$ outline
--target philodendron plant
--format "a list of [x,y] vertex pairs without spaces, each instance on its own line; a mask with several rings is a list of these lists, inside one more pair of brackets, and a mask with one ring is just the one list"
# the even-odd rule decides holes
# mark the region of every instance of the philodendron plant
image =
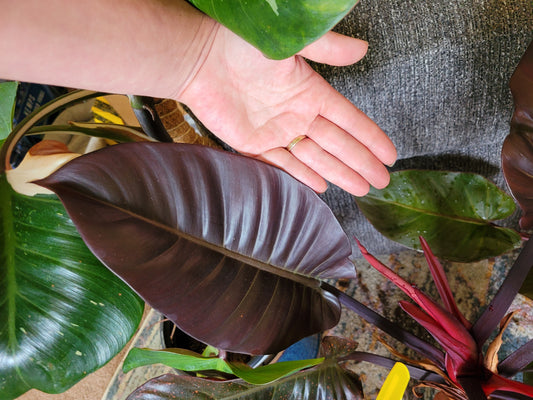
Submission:
[[[330,212],[313,192],[276,168],[242,156],[208,148],[190,145],[134,143],[115,146],[75,159],[50,176],[37,182],[58,194],[89,247],[99,259],[130,285],[148,302],[190,335],[221,349],[252,354],[275,353],[303,337],[336,325],[342,304],[419,354],[420,360],[408,359],[397,353],[407,364],[412,376],[425,386],[436,388],[449,399],[523,399],[533,396],[533,386],[509,379],[527,369],[533,358],[531,340],[500,362],[495,356],[501,343],[501,332],[483,354],[483,344],[503,320],[502,332],[508,322],[507,309],[530,272],[533,262],[533,243],[527,243],[492,302],[475,323],[469,323],[457,309],[441,266],[423,239],[422,245],[443,302],[444,308],[403,280],[361,248],[364,256],[381,272],[404,290],[418,304],[402,303],[402,307],[434,336],[441,348],[422,340],[331,286],[325,280],[354,276],[348,257],[351,252],[349,242]],[[260,369],[257,376],[247,368],[208,357],[175,351],[134,350],[127,361],[127,368],[157,361],[183,369],[193,361],[241,378],[217,383],[192,377],[165,375],[138,389],[131,398],[142,398],[149,392],[153,398],[194,398],[201,393],[208,398],[276,398],[300,394],[304,381],[309,398],[358,398],[362,396],[356,377],[341,366],[344,361],[366,361],[389,367],[394,364],[394,360],[343,347],[343,352],[308,362],[310,368],[286,377],[287,367]],[[121,166],[111,171],[111,164]]]
[[[303,337],[337,324],[341,303],[417,352],[429,361],[407,360],[413,377],[442,391],[448,399],[523,399],[533,396],[532,386],[507,379],[526,369],[533,360],[532,341],[527,343],[503,361],[497,362],[493,356],[497,351],[501,335],[482,355],[482,346],[504,318],[510,303],[526,279],[533,263],[532,242],[526,245],[499,292],[477,322],[471,324],[457,310],[438,262],[423,241],[427,258],[445,306],[441,307],[388,270],[362,248],[365,256],[379,270],[408,293],[422,309],[403,302],[402,307],[428,330],[441,345],[441,349],[416,337],[330,286],[323,280],[354,276],[348,257],[351,251],[349,242],[329,211],[314,193],[279,170],[255,160],[217,150],[187,145],[136,143],[115,146],[75,159],[50,176],[37,182],[57,193],[93,253],[147,301],[189,334],[222,349],[253,354],[274,353]],[[200,389],[213,398],[259,398],[258,389],[240,381],[221,384],[192,382],[192,392]],[[159,399],[179,394],[187,399],[187,378],[165,376],[141,389],[134,396],[147,390]],[[345,381],[345,370],[335,367],[327,373],[329,388],[335,383],[337,398],[354,398],[353,379]],[[392,366],[392,360],[360,352],[350,352],[313,368],[350,359]],[[301,388],[298,374],[270,385],[270,398],[279,389],[289,394]],[[312,382],[315,393],[324,393],[324,383],[306,375],[306,382]]]
[[[402,300],[401,307],[428,331],[440,345],[441,349],[414,336],[393,322],[382,317],[357,301],[324,282],[322,288],[337,297],[343,305],[392,337],[402,342],[419,356],[415,359],[404,356],[389,346],[392,353],[406,364],[415,383],[414,388],[416,395],[421,395],[419,389],[426,387],[436,389],[442,398],[452,400],[497,399],[525,399],[533,397],[533,386],[509,378],[523,371],[533,362],[533,339],[502,360],[497,358],[504,332],[511,320],[512,314],[505,315],[521,284],[533,266],[533,242],[528,243],[516,261],[497,294],[475,323],[471,323],[463,316],[455,302],[442,266],[422,239],[427,261],[443,305],[439,304],[414,286],[408,283],[370,254],[360,245],[363,255],[377,270],[403,290],[416,304]],[[158,350],[132,349],[124,363],[125,370],[153,363],[160,363],[185,371],[208,369],[231,375],[231,379],[226,375],[213,382],[198,377],[168,374],[151,380],[133,392],[127,399],[139,400],[150,394],[152,399],[168,399],[174,396],[184,399],[206,398],[215,399],[258,399],[299,398],[303,392],[306,399],[364,399],[359,379],[344,364],[349,361],[373,363],[388,368],[395,364],[392,359],[356,350],[357,345],[342,338],[326,336],[321,359],[301,361],[298,365],[270,365],[253,370],[226,362],[214,356],[204,356],[175,349]],[[483,345],[495,329],[500,331],[483,353]],[[304,367],[307,361],[308,369],[294,373],[299,367]],[[295,368],[292,375],[285,374],[291,366]]]
[[[418,292],[413,296],[431,318],[405,306],[441,343],[444,351],[421,340],[335,289],[324,281],[354,277],[350,242],[329,210],[313,192],[278,169],[253,159],[199,146],[152,142],[131,130],[101,129],[78,125],[65,130],[139,143],[124,143],[72,159],[59,170],[35,183],[54,191],[61,199],[71,220],[58,207],[56,198],[39,196],[29,198],[30,207],[23,204],[28,198],[13,191],[5,178],[10,168],[7,156],[19,137],[37,118],[33,115],[2,147],[2,271],[6,297],[0,304],[0,315],[8,328],[0,331],[2,342],[0,389],[11,399],[31,387],[58,393],[103,363],[125,343],[105,329],[118,329],[115,317],[132,304],[141,305],[128,286],[187,333],[221,349],[252,354],[274,353],[308,335],[331,328],[338,322],[342,305],[352,309],[383,330],[431,360],[431,367],[414,362],[409,366],[413,377],[438,386],[448,397],[521,399],[532,395],[530,386],[508,382],[500,376],[512,376],[532,361],[531,341],[503,362],[498,373],[471,355],[478,355],[487,335],[495,329],[531,268],[531,242],[524,249],[498,297],[473,327],[481,327],[472,339],[464,331],[468,325],[450,303],[441,311]],[[337,363],[346,360],[372,361],[391,368],[394,361],[370,354],[344,351],[325,358],[323,363],[303,372],[319,397],[326,387],[335,388],[335,398],[357,398],[360,394],[356,379]],[[113,274],[108,273],[94,258],[83,268],[88,280],[72,281],[73,269],[93,257],[85,250],[69,251],[81,242],[72,227],[71,219],[90,250]],[[180,377],[180,386],[171,386],[167,376],[155,390],[160,399],[183,392],[185,387]],[[238,382],[230,382],[240,397],[259,398],[257,388]],[[132,317],[118,325],[134,327],[117,335],[126,339],[134,329],[141,307],[136,307]],[[518,236],[497,230],[495,237],[507,237],[507,249],[515,247]],[[302,381],[293,380],[283,389],[287,394],[301,389]],[[24,227],[37,226],[44,236],[28,236]],[[460,332],[462,341],[450,344],[444,341]],[[99,314],[111,304],[116,314]],[[228,396],[225,388],[209,396]],[[71,345],[78,342],[88,346],[82,350]],[[59,238],[51,245],[47,245],[48,236]],[[202,389],[218,386],[203,381]],[[388,276],[405,287],[398,276]],[[32,129],[38,133],[57,128]],[[119,303],[128,293],[128,304]],[[435,257],[428,255],[430,264],[435,264]],[[54,214],[38,217],[42,211]],[[113,281],[117,275],[125,282]],[[108,290],[118,284],[120,289]]]
[[[455,399],[482,399],[489,395],[493,398],[520,399],[533,394],[533,387],[506,379],[523,370],[533,359],[530,342],[504,361],[505,372],[494,373],[497,363],[484,364],[481,349],[489,334],[497,327],[533,264],[532,243],[526,245],[499,294],[474,327],[479,327],[469,336],[470,324],[457,312],[436,259],[426,246],[426,254],[440,292],[445,299],[446,308],[442,309],[417,290],[408,292],[430,317],[404,306],[443,346],[443,350],[416,337],[329,285],[326,280],[353,276],[350,243],[330,211],[311,190],[276,168],[246,157],[202,146],[161,143],[132,143],[118,145],[76,158],[48,177],[36,183],[52,190],[59,196],[88,246],[101,261],[126,282],[147,302],[192,336],[223,350],[251,354],[277,353],[301,338],[334,326],[338,321],[342,304],[427,358],[429,363],[411,361],[409,367],[413,377],[440,389]],[[153,382],[135,394],[139,399],[147,391],[162,399],[177,395],[188,399],[200,390],[212,398],[265,398],[277,398],[278,391],[289,393],[301,390],[301,375],[286,376],[259,389],[241,381],[231,381],[221,385],[189,377],[165,377]],[[354,378],[337,363],[346,360],[369,361],[392,367],[392,360],[360,352],[352,352],[323,362],[309,370],[301,372],[318,399],[328,386],[335,388],[335,398],[356,398]],[[209,358],[200,359],[243,378],[254,374]],[[182,352],[160,352],[161,358],[183,357]],[[394,275],[387,276],[403,288],[411,287]],[[153,361],[153,357],[138,352],[139,357]],[[369,255],[365,254],[375,267],[381,267]]]

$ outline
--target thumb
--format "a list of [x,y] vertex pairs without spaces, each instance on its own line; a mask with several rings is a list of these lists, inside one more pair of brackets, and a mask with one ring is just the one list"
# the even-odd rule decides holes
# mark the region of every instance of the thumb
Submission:
[[336,66],[344,66],[353,64],[363,58],[367,51],[368,47],[368,43],[363,40],[350,37],[334,32],[330,31],[320,38],[307,46],[297,54],[315,62]]

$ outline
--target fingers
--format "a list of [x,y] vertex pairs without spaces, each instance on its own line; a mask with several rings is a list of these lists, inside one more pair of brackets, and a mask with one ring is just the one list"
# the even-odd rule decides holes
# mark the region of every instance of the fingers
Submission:
[[[319,113],[321,117],[335,125],[350,135],[369,150],[379,160],[384,164],[389,166],[393,165],[396,160],[397,156],[396,148],[390,139],[379,127],[379,126],[347,99],[329,85],[324,87],[324,95],[321,109]],[[314,135],[318,143],[323,143]],[[337,151],[332,154],[339,154]],[[314,123],[318,123],[316,119]],[[319,127],[316,131],[320,131]]]
[[261,160],[274,165],[282,169],[317,192],[324,192],[327,188],[327,183],[321,176],[299,160],[284,148],[275,148],[255,157]]
[[311,139],[308,138],[298,143],[291,151],[292,155],[306,165],[310,166],[318,174],[328,181],[342,188],[355,196],[363,196],[369,191],[369,184],[361,175],[333,156],[326,151]]
[[344,140],[337,138],[337,142],[344,142],[348,148],[351,159],[340,160],[328,151],[328,145],[321,146],[309,137],[301,140],[289,151],[284,148],[275,148],[256,157],[281,168],[317,192],[324,192],[327,188],[326,180],[338,186],[356,196],[363,196],[369,192],[370,184],[379,188],[385,187],[389,181],[388,170],[364,147],[359,144],[347,134],[339,130],[324,135],[320,140],[324,143],[330,138],[338,135],[344,136]]
[[345,66],[355,63],[364,57],[368,48],[368,43],[363,40],[353,38],[330,31],[316,41],[307,46],[297,54],[316,62],[337,66]]
[[[344,130],[319,115],[311,126],[307,135],[316,146],[309,147],[310,143],[308,143],[309,153],[304,155],[305,147],[300,145],[291,152],[308,165],[322,165],[326,168],[329,174],[333,173],[340,174],[338,178],[339,182],[326,178],[340,186],[349,186],[350,182],[343,180],[350,179],[354,188],[350,191],[364,192],[368,191],[368,184],[380,189],[388,185],[389,181],[389,173],[381,161],[370,149]],[[312,164],[303,160],[311,157]],[[361,179],[368,183],[363,186]],[[321,148],[323,152],[318,152],[316,148]]]

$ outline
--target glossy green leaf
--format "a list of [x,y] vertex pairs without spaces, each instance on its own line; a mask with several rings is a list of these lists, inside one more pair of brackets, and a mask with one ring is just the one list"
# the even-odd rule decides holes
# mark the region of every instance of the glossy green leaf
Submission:
[[148,365],[158,364],[162,364],[172,368],[177,369],[182,371],[193,372],[212,370],[229,374],[233,372],[226,361],[217,357],[206,357],[186,349],[177,349],[171,348],[160,350],[133,348],[129,352],[123,363],[123,372],[126,373],[135,368]]
[[408,170],[391,173],[391,182],[387,188],[382,190],[372,189],[367,196],[355,199],[361,210],[378,231],[389,238],[411,248],[420,249],[419,236],[423,236],[436,256],[443,259],[462,262],[471,262],[502,254],[519,246],[521,242],[520,235],[515,231],[495,226],[493,221],[505,218],[511,214],[515,207],[513,199],[483,177],[475,174],[437,171]]
[[194,5],[262,51],[268,58],[281,59],[289,57],[299,52],[302,48],[319,38],[334,27],[356,4],[358,0],[277,0],[231,1],[190,0]]
[[54,196],[27,197],[13,192],[4,175],[0,175],[0,398],[4,400],[13,399],[33,388],[49,393],[60,393],[103,365],[121,350],[135,331],[142,315],[143,305],[139,298],[123,283],[98,262],[84,244],[59,200]]
[[328,360],[318,366],[292,375],[272,383],[258,386],[252,385],[239,380],[218,382],[208,381],[198,378],[168,374],[151,380],[139,388],[129,396],[127,400],[137,400],[146,399],[148,395],[151,400],[190,399],[239,399],[248,400],[259,399],[263,400],[270,399],[274,400],[283,399],[300,399],[304,395],[306,400],[327,400],[331,399],[342,400],[352,400],[363,399],[362,391],[357,377],[341,367],[333,360]]
[[18,82],[0,82],[0,146],[12,130],[13,119],[15,104],[15,100],[18,86]]
[[126,143],[78,157],[39,183],[58,194],[88,246],[110,269],[120,276],[150,304],[192,337],[222,349],[245,354],[275,354],[302,338],[334,326],[340,318],[340,305],[337,298],[320,287],[320,279],[354,277],[350,243],[331,211],[314,192],[279,169],[247,157],[197,145],[161,143]]
[[132,369],[141,366],[156,364],[162,364],[182,371],[193,372],[212,370],[228,374],[232,374],[240,378],[249,383],[256,384],[267,384],[301,370],[307,368],[317,365],[324,361],[323,358],[304,360],[299,360],[280,362],[252,368],[244,364],[229,362],[217,357],[205,357],[199,354],[183,349],[174,349],[156,350],[133,348],[128,354],[123,364],[123,371],[126,373]]
[[533,223],[533,41],[529,46],[512,76],[510,82],[510,87],[514,98],[515,108],[511,121],[509,134],[503,143],[501,156],[503,173],[510,189],[520,206],[523,213],[520,224],[523,229],[533,229]]

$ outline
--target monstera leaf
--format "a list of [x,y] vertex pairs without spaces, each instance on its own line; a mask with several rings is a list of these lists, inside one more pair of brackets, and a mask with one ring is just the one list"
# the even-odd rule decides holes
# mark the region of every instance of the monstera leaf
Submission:
[[515,104],[515,110],[512,118],[510,133],[504,142],[502,150],[502,166],[504,175],[511,190],[524,213],[519,223],[523,229],[533,229],[533,41],[521,60],[510,81],[510,85]]
[[143,305],[139,298],[122,282],[97,261],[84,244],[60,202],[55,196],[28,197],[14,193],[3,175],[0,176],[0,399],[13,399],[30,389],[35,388],[48,393],[60,393],[107,362],[123,348],[135,331],[142,315]]
[[392,173],[390,185],[384,190],[372,189],[366,197],[356,198],[357,204],[375,228],[387,237],[411,248],[420,249],[419,237],[423,236],[436,255],[440,258],[462,262],[471,262],[501,254],[520,245],[521,237],[517,232],[493,225],[493,221],[505,218],[511,214],[515,207],[513,200],[498,188],[479,175],[473,174],[436,171],[408,170]]
[[302,338],[336,325],[340,315],[340,305],[336,297],[320,288],[320,279],[354,277],[354,269],[348,258],[351,254],[350,243],[328,207],[312,191],[277,168],[246,157],[196,145],[161,143],[126,143],[79,157],[39,183],[58,194],[85,241],[96,256],[140,294],[150,305],[165,315],[184,331],[199,340],[225,350],[253,354],[275,353]]
[[353,7],[358,0],[263,0],[230,2],[206,0],[188,0],[201,10],[243,38],[263,52],[268,58],[281,59],[294,55],[304,47],[317,39],[333,28]]

